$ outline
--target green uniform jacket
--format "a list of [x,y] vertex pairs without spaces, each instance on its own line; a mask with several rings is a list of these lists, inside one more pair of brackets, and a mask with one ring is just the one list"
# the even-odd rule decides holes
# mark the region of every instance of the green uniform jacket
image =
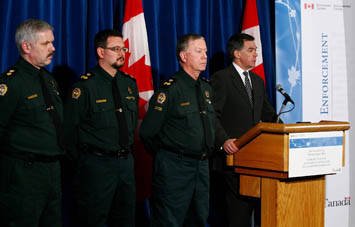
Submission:
[[[51,115],[46,109],[39,75],[40,71],[32,65],[20,57],[13,67],[5,73],[1,75],[0,80],[0,136],[1,150],[6,153],[13,152],[31,152],[36,154],[51,155],[58,155],[63,153],[58,145],[56,131]],[[54,79],[45,69],[40,69],[45,71],[45,80],[49,89],[51,92],[53,104],[62,119],[63,117],[63,111],[61,99],[59,95],[57,83]]]
[[[113,77],[111,76],[99,66],[96,66],[91,72],[81,77],[83,79],[75,84],[71,96],[67,101],[65,109],[65,127],[67,146],[68,151],[75,157],[78,153],[78,146],[82,145],[86,145],[109,151],[113,151],[121,149],[119,143],[119,123],[115,111],[115,106],[112,91],[112,83]],[[137,125],[138,115],[138,104],[139,98],[138,91],[135,79],[119,70],[116,75],[126,120],[129,133],[129,145],[133,144],[133,135]]]
[[195,154],[206,153],[205,144],[205,136],[196,93],[196,84],[198,80],[201,85],[201,91],[206,103],[207,109],[207,116],[211,125],[210,129],[212,134],[212,138],[214,138],[214,120],[215,116],[213,107],[211,101],[213,93],[211,85],[206,80],[199,77],[196,81],[184,71],[180,70],[175,74],[157,90],[151,99],[149,105],[149,109],[144,119],[141,127],[140,134],[146,147],[150,153],[154,153],[162,147],[173,149],[176,151]]

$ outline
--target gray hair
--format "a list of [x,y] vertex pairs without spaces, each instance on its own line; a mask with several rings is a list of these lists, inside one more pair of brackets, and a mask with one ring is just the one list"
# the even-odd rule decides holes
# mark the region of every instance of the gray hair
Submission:
[[193,41],[198,39],[202,39],[205,40],[203,36],[199,35],[200,34],[188,33],[190,34],[186,34],[179,38],[178,43],[177,41],[176,51],[176,55],[179,62],[181,62],[180,53],[181,51],[185,51],[187,49],[189,41]]
[[16,45],[20,53],[23,53],[22,44],[24,41],[28,42],[32,44],[36,42],[38,40],[38,36],[37,33],[42,31],[46,31],[49,30],[53,32],[54,28],[46,22],[38,19],[28,19],[20,24],[16,29],[15,38]]

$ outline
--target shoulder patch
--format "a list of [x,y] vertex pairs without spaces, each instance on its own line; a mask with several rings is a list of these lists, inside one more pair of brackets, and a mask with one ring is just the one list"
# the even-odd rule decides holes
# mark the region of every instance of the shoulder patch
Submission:
[[8,89],[8,88],[6,84],[0,84],[0,96],[4,96],[6,93]]
[[79,88],[74,88],[72,92],[72,98],[74,99],[78,99],[80,97],[81,93],[81,89]]
[[159,104],[163,104],[166,100],[166,94],[162,92],[160,93],[159,93],[157,97],[157,101]]
[[163,86],[161,87],[168,87],[172,85],[175,81],[176,80],[172,77],[171,77],[161,85]]

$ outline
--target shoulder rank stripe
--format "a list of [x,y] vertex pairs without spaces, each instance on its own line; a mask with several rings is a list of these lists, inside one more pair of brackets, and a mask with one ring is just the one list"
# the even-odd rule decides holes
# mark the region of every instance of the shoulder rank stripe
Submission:
[[15,70],[16,69],[11,69],[5,74],[8,76],[10,76],[14,74]]
[[134,76],[131,75],[125,72],[121,71],[123,74],[133,79],[135,79]]
[[168,80],[163,83],[163,87],[169,87],[170,86],[174,83],[175,79],[173,78],[169,78]]
[[80,78],[83,80],[87,80],[88,78],[92,76],[92,74],[90,73],[86,73],[86,74],[81,76]]
[[203,77],[200,77],[202,80],[208,83],[211,83],[209,80]]

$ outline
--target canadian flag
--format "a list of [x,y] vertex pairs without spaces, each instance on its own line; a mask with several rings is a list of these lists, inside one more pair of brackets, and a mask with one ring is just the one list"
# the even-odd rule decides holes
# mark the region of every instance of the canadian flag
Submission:
[[305,9],[314,9],[314,4],[312,3],[313,4],[309,4],[305,3],[304,6]]
[[139,93],[139,125],[135,135],[134,151],[135,163],[137,202],[150,197],[150,187],[152,171],[152,158],[144,149],[139,137],[139,130],[141,121],[146,113],[148,102],[153,93],[153,89],[150,58],[147,34],[143,8],[141,0],[126,0],[124,19],[122,31],[124,43],[129,50],[126,54],[125,64],[121,70],[131,75],[136,79]]
[[251,35],[255,38],[255,43],[257,47],[257,53],[258,55],[255,67],[251,70],[253,72],[257,74],[265,80],[265,75],[263,63],[262,52],[262,48],[260,32],[258,16],[256,0],[247,0],[246,3],[242,27],[242,33],[245,33]]

